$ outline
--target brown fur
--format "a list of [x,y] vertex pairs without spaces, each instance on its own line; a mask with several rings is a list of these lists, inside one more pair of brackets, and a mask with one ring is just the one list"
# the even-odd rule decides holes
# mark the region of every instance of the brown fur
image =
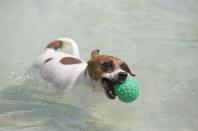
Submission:
[[49,44],[46,48],[53,48],[54,50],[58,50],[56,49],[62,48],[63,44],[63,42],[58,40],[54,41],[53,41],[50,43]]
[[65,65],[73,64],[77,64],[82,63],[82,61],[76,58],[70,57],[65,57],[61,59],[60,62],[61,63]]
[[120,66],[121,68],[122,69],[127,72],[132,76],[137,76],[135,74],[131,72],[130,68],[128,66],[124,61]]

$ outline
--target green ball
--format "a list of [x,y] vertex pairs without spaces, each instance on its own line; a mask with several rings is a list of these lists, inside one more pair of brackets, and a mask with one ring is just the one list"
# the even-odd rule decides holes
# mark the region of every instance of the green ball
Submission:
[[140,93],[139,85],[137,81],[133,78],[132,77],[128,77],[124,82],[120,83],[115,83],[114,86],[115,92],[119,99],[123,102],[128,103],[133,101],[136,100]]

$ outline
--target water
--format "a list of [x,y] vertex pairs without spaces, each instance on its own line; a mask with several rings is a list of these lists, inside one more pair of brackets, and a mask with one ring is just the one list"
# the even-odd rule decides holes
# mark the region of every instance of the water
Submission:
[[[8,0],[4,1],[0,1],[0,38],[1,42],[0,61],[0,131],[42,131],[46,130],[51,131],[132,131],[195,131],[198,127],[198,91],[197,87],[198,83],[198,72],[197,68],[198,62],[197,58],[198,54],[198,2],[195,0],[148,0],[127,0],[123,1],[117,0],[108,0],[104,1],[96,0],[75,0],[71,1],[67,0],[40,1],[36,0],[25,0],[15,1]],[[137,79],[141,82],[141,95],[138,100],[130,104],[126,104],[122,103],[117,100],[112,101],[107,99],[103,94],[99,94],[85,87],[77,88],[74,90],[61,91],[51,86],[40,78],[38,74],[31,67],[34,61],[40,54],[50,41],[63,36],[71,37],[78,42],[83,59],[88,60],[93,49],[99,48],[101,53],[114,55],[120,57],[126,61],[137,75]]]

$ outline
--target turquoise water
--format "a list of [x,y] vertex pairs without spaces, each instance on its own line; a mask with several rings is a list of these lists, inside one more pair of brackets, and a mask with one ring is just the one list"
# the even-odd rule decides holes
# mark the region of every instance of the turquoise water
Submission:
[[[195,131],[198,127],[198,103],[198,91],[197,87],[198,83],[198,72],[197,68],[198,62],[197,58],[198,54],[198,2],[195,0],[165,0],[126,0],[122,1],[118,0],[107,0],[103,1],[97,0],[55,0],[49,1],[27,0],[21,0],[15,1],[7,0],[5,1],[0,1],[0,38],[1,42],[0,61],[0,131],[92,131],[190,131]],[[137,74],[137,78],[140,82],[141,86],[141,95],[134,103],[128,104],[122,103],[117,100],[112,101],[106,98],[103,94],[99,94],[85,87],[79,87],[72,90],[68,90],[62,91],[42,80],[36,71],[31,68],[35,60],[43,51],[46,45],[52,40],[66,36],[72,38],[79,44],[80,49],[83,59],[88,60],[93,49],[99,48],[102,53],[118,56],[127,62],[133,72]]]

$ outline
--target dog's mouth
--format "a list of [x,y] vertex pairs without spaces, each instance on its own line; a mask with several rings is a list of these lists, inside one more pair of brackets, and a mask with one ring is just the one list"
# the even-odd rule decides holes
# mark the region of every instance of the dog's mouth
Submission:
[[115,84],[115,81],[112,80],[107,78],[102,78],[102,81],[101,81],[106,92],[107,97],[111,99],[115,99],[116,97],[116,96],[113,85]]

